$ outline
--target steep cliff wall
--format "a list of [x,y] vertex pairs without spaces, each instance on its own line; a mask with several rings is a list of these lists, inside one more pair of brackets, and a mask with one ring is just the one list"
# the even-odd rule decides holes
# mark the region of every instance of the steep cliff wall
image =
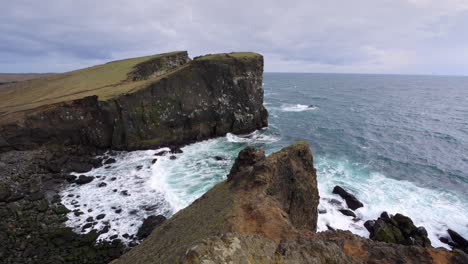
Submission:
[[261,150],[248,148],[241,151],[226,181],[217,185],[188,207],[182,210],[154,230],[152,234],[138,246],[114,261],[113,264],[175,263],[360,263],[467,263],[468,257],[461,252],[451,252],[444,249],[439,249],[391,244],[364,239],[345,231],[331,231],[316,233],[318,197],[316,174],[308,143],[299,142],[265,158]]
[[[0,117],[0,149],[22,149],[50,143],[86,145],[103,148],[134,149],[155,147],[163,145],[177,145],[211,137],[224,135],[228,132],[240,133],[249,132],[267,125],[267,113],[263,105],[262,75],[263,71],[263,56],[253,53],[236,53],[209,55],[190,60],[186,52],[176,52],[136,60],[131,68],[127,60],[106,64],[95,69],[64,76],[45,82],[41,78],[41,83],[30,83],[16,88],[25,91],[23,95],[11,93],[0,94],[0,98],[11,100],[22,97],[21,104],[6,104],[0,108],[4,115]],[[33,93],[39,93],[37,87],[42,87],[59,96],[41,95],[44,99],[36,100],[23,98],[34,98]],[[112,81],[102,81],[102,74],[111,71]],[[76,75],[83,76],[85,84],[75,85]],[[60,88],[66,78],[74,89]]]

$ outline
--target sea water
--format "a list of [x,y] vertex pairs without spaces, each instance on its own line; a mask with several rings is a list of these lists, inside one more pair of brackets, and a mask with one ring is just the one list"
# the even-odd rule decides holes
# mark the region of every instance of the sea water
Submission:
[[[217,183],[225,179],[238,152],[246,146],[263,148],[268,155],[297,140],[307,140],[311,145],[317,170],[321,211],[327,213],[319,214],[318,231],[327,230],[327,225],[336,229],[349,230],[363,237],[370,235],[362,225],[366,220],[375,219],[385,210],[391,214],[400,213],[411,217],[416,225],[426,227],[433,246],[445,246],[437,238],[445,235],[448,227],[468,238],[468,77],[372,75],[266,73],[264,77],[265,105],[269,112],[269,127],[246,135],[229,135],[185,146],[181,154],[154,155],[161,150],[119,152],[116,157],[116,163],[90,171],[85,175],[100,176],[91,183],[79,186],[71,185],[62,192],[63,203],[70,209],[78,208],[85,213],[77,216],[70,212],[67,224],[77,232],[89,232],[81,228],[88,218],[104,213],[105,218],[92,228],[99,229],[110,224],[110,231],[101,235],[99,239],[107,239],[115,235],[127,242],[123,235],[136,233],[144,218],[150,215],[161,214],[169,217],[195,200]],[[345,203],[331,191],[336,184],[350,191],[364,203],[364,207],[356,210],[359,221],[343,215],[329,200],[334,199]],[[106,182],[106,187],[97,187],[100,182]]]

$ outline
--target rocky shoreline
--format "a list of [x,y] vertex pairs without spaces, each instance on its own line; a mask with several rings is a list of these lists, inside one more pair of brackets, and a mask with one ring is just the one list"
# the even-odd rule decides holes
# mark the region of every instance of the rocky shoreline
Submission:
[[[185,52],[175,52],[149,57],[113,62],[104,65],[82,70],[92,77],[100,78],[102,68],[110,67],[110,71],[129,69],[122,81],[117,80],[109,86],[98,87],[92,79],[84,80],[84,89],[69,95],[62,86],[49,93],[61,93],[61,98],[53,97],[36,102],[26,101],[29,90],[34,101],[37,96],[34,87],[53,88],[56,83],[63,85],[63,80],[76,81],[77,71],[5,86],[0,112],[0,217],[0,237],[3,241],[0,251],[0,257],[3,263],[108,263],[137,243],[126,245],[119,239],[97,241],[98,236],[108,229],[94,230],[95,221],[105,221],[105,214],[89,220],[83,227],[86,233],[78,234],[64,225],[68,213],[80,214],[84,208],[66,208],[61,202],[59,191],[69,184],[91,184],[95,178],[83,175],[75,176],[69,173],[81,173],[112,163],[112,157],[105,160],[95,158],[111,148],[128,150],[170,146],[176,153],[180,146],[199,140],[224,135],[229,132],[238,133],[250,132],[267,125],[267,113],[263,105],[262,75],[263,71],[263,56],[253,53],[237,53],[206,55],[191,60]],[[144,238],[161,219],[150,218],[146,223],[137,237]],[[128,63],[139,62],[128,69]]]
[[[248,263],[436,263],[468,263],[466,239],[450,229],[445,242],[453,247],[453,251],[432,248],[424,228],[416,227],[409,218],[399,214],[393,216],[383,213],[380,218],[364,223],[372,238],[365,239],[344,231],[336,230],[331,226],[327,232],[316,233],[318,216],[320,212],[316,173],[310,148],[306,142],[299,142],[267,157],[262,150],[249,147],[240,152],[226,180],[218,184],[188,207],[168,219],[161,215],[152,215],[146,218],[136,234],[121,234],[131,242],[126,243],[116,236],[105,240],[98,240],[99,235],[104,234],[112,227],[105,214],[88,217],[81,227],[81,233],[66,226],[67,214],[81,215],[91,209],[78,202],[65,207],[59,193],[68,186],[94,184],[105,189],[108,183],[97,177],[85,173],[93,169],[110,167],[116,161],[111,150],[128,150],[170,147],[167,153],[155,153],[153,164],[164,154],[175,160],[180,146],[200,140],[224,135],[229,132],[236,133],[250,132],[266,126],[268,114],[263,106],[263,91],[262,86],[263,56],[253,53],[235,53],[208,55],[191,60],[185,52],[176,52],[139,59],[125,74],[124,79],[93,90],[82,90],[73,94],[62,94],[64,99],[46,98],[50,103],[34,102],[35,108],[24,105],[0,105],[0,237],[3,242],[0,248],[0,259],[5,263],[156,263]],[[344,216],[356,218],[355,210],[365,205],[341,186],[336,186],[332,192],[344,199],[344,203],[334,201]],[[54,83],[57,78],[70,78],[67,74],[50,76],[49,82]],[[127,60],[109,63],[118,69]],[[129,196],[126,190],[115,189],[121,196]],[[42,84],[32,80],[31,86]],[[122,208],[111,208],[116,212]]]

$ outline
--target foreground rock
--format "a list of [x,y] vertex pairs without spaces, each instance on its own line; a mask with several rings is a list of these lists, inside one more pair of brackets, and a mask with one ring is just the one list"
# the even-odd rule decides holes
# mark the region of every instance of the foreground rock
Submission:
[[[102,148],[137,149],[179,145],[228,133],[245,133],[267,126],[267,112],[263,105],[262,77],[263,73],[263,56],[249,52],[208,55],[190,60],[186,52],[174,52],[165,54],[119,61],[68,73],[54,75],[48,78],[21,83],[0,90],[0,149],[24,149],[50,143],[73,145],[84,145]],[[87,78],[81,76],[85,71]]]
[[389,216],[385,211],[376,221],[366,221],[365,226],[370,233],[370,239],[385,242],[406,245],[415,245],[423,247],[431,247],[431,243],[428,237],[427,232],[424,227],[416,227],[410,218],[401,214],[397,214],[393,216]]
[[446,237],[442,237],[441,236],[440,241],[447,244],[451,246],[452,248],[461,250],[468,254],[468,240],[463,237],[458,233],[455,231],[451,229],[448,229],[447,232],[450,238],[450,239]]
[[114,264],[129,263],[135,264],[148,263],[376,263],[465,263],[468,259],[462,252],[453,253],[446,250],[391,244],[364,239],[347,232],[339,231],[329,231],[316,234],[318,197],[316,175],[309,146],[304,142],[299,142],[267,157],[261,150],[247,148],[240,152],[226,181],[218,184],[188,207],[182,210],[156,228],[148,238],[141,244],[113,262]]

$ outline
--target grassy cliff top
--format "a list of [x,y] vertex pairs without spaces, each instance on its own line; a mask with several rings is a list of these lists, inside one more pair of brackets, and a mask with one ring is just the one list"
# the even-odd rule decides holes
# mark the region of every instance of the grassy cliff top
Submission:
[[114,61],[104,64],[60,74],[53,75],[31,80],[5,85],[0,90],[0,112],[16,112],[31,109],[39,106],[71,100],[82,98],[86,96],[97,95],[104,100],[119,94],[126,93],[144,85],[153,80],[131,81],[128,80],[128,74],[139,64],[150,60],[185,52],[172,52],[149,56]]
[[[142,57],[114,61],[104,64],[60,74],[45,76],[41,78],[2,85],[0,92],[0,116],[5,114],[23,111],[46,105],[78,99],[88,96],[97,95],[100,100],[105,100],[143,88],[156,81],[183,68],[188,64],[169,69],[160,75],[152,76],[148,79],[138,80],[132,79],[132,74],[137,71],[147,66],[152,67],[154,63],[151,61],[161,58],[177,55],[189,57],[185,51],[174,52]],[[241,60],[245,60],[261,58],[261,55],[253,52],[231,52],[233,53],[211,54],[195,58],[195,61],[214,60],[212,61]]]
[[222,60],[235,58],[236,59],[247,59],[258,58],[263,56],[259,54],[254,52],[232,52],[230,53],[208,54],[203,56],[200,56],[193,59],[196,60]]

